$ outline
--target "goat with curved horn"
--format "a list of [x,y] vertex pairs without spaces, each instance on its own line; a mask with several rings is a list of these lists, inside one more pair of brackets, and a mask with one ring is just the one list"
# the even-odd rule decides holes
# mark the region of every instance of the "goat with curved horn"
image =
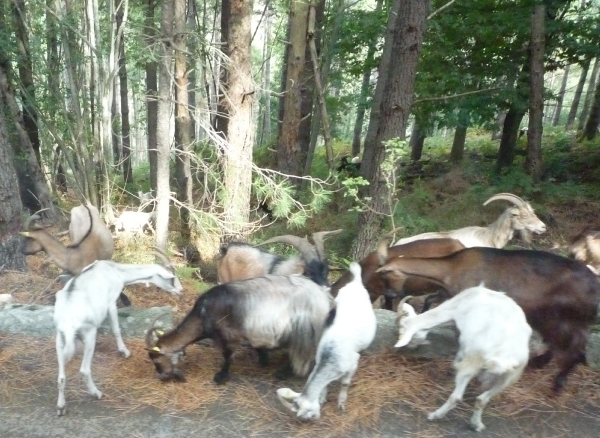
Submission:
[[528,204],[524,200],[516,195],[509,193],[499,193],[491,197],[482,204],[485,206],[492,202],[496,200],[505,200],[510,202],[520,207]]
[[324,231],[313,233],[312,237],[320,260],[325,260],[324,241],[328,236],[336,235],[342,232],[343,228],[331,231]]
[[292,235],[281,235],[266,240],[256,245],[260,246],[271,243],[286,243],[292,246],[298,250],[303,257],[305,261],[316,259],[320,259],[319,253],[315,247],[305,238],[300,237]]

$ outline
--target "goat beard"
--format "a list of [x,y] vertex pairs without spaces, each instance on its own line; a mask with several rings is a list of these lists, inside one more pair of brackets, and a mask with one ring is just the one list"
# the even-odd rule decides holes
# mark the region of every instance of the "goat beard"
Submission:
[[525,229],[523,229],[519,231],[520,235],[520,237],[525,243],[530,244],[531,244],[532,240],[532,235],[530,231]]

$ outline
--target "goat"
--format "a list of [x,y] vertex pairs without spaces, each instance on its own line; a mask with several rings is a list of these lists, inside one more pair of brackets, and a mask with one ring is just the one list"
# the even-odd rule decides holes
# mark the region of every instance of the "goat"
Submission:
[[118,350],[126,359],[131,354],[123,342],[119,327],[116,302],[122,289],[125,285],[138,283],[153,284],[176,296],[181,294],[182,286],[179,280],[171,271],[160,265],[128,265],[100,259],[84,269],[80,274],[70,279],[64,288],[57,292],[54,313],[54,322],[57,330],[56,347],[58,362],[58,390],[57,413],[60,417],[66,413],[64,392],[66,383],[65,366],[75,352],[75,339],[78,335],[83,340],[84,350],[80,371],[84,378],[90,394],[100,399],[103,395],[94,384],[91,374],[91,364],[95,347],[97,329],[108,315],[117,342]]
[[[392,284],[375,271],[396,257],[439,257],[447,255],[465,248],[465,246],[457,240],[448,238],[425,239],[394,246],[387,248],[389,241],[383,240],[377,250],[368,254],[359,262],[362,273],[362,281],[369,294],[371,301],[375,301],[378,297],[383,295],[385,300],[384,308],[392,311],[392,297],[402,290],[403,294],[418,295],[435,292],[439,289],[439,285],[420,278],[407,278]],[[331,292],[334,297],[340,289],[351,281],[353,274],[347,270],[331,287]],[[429,300],[425,306],[429,307]]]
[[[69,227],[69,232],[72,242],[78,242],[65,246],[39,226],[35,225],[35,221],[40,219],[39,215],[35,214],[29,217],[24,227],[26,231],[19,233],[25,237],[21,246],[21,252],[26,255],[31,255],[43,250],[57,266],[65,271],[71,276],[81,273],[84,268],[97,260],[111,260],[114,250],[114,243],[110,231],[101,219],[97,208],[89,204],[75,207],[71,210],[71,219]],[[128,307],[131,303],[125,294],[121,292],[120,299],[124,305]]]
[[156,211],[149,212],[137,211],[123,211],[115,222],[115,232],[119,233],[122,232],[135,233],[142,234],[146,228],[152,229],[151,223],[156,217]]
[[600,231],[584,231],[573,239],[567,250],[569,257],[583,262],[587,264],[588,268],[598,276],[600,276]]
[[600,299],[600,283],[595,275],[581,262],[547,252],[530,250],[510,250],[477,247],[465,249],[441,258],[395,258],[377,271],[391,279],[395,277],[417,276],[436,283],[442,287],[452,296],[467,288],[483,283],[491,289],[504,291],[521,306],[531,327],[539,332],[549,349],[542,355],[532,359],[532,365],[541,366],[547,364],[555,354],[561,371],[554,378],[553,390],[559,393],[565,385],[568,374],[577,364],[585,362],[585,346],[588,327],[597,316]]
[[[160,380],[165,381],[170,380],[185,381],[185,377],[178,367],[178,363],[188,345],[204,339],[212,339],[221,349],[224,360],[222,367],[214,376],[214,383],[223,384],[230,378],[229,371],[235,346],[245,341],[258,351],[261,365],[266,365],[266,350],[281,347],[287,347],[293,372],[301,377],[308,374],[331,304],[332,299],[327,290],[310,279],[299,275],[268,275],[264,276],[221,284],[213,287],[199,297],[191,310],[179,325],[169,333],[164,334],[154,328],[149,329],[146,336],[146,345]],[[157,341],[153,341],[153,334],[157,334]]]
[[303,274],[312,278],[320,285],[327,285],[328,267],[325,261],[324,240],[327,236],[339,233],[343,230],[337,230],[313,233],[314,246],[309,243],[307,239],[290,235],[278,236],[264,241],[260,245],[272,243],[287,243],[293,246],[300,252],[300,256],[292,257],[288,259],[263,250],[254,245],[238,242],[233,242],[221,247],[220,256],[217,262],[217,272],[220,283],[224,283],[263,276],[269,274],[280,275]]
[[340,159],[340,163],[336,169],[338,173],[345,172],[353,176],[358,176],[361,166],[361,159],[358,155],[349,160],[349,156],[345,156]]
[[510,298],[503,293],[490,290],[481,285],[464,290],[434,309],[419,315],[404,310],[408,304],[402,303],[398,308],[398,322],[400,335],[395,347],[407,346],[415,334],[423,339],[430,329],[445,322],[454,321],[459,331],[459,349],[453,365],[456,371],[455,388],[447,401],[439,408],[427,416],[429,420],[441,419],[460,401],[470,380],[478,376],[486,390],[477,397],[470,425],[477,432],[486,428],[481,419],[483,410],[491,398],[518,380],[527,364],[529,356],[529,342],[532,332],[522,309]]
[[282,403],[293,412],[297,412],[297,417],[304,420],[317,420],[320,416],[320,406],[326,399],[328,385],[335,380],[341,379],[341,388],[338,398],[338,407],[344,411],[351,380],[357,369],[361,351],[367,348],[373,340],[375,335],[377,324],[376,318],[370,303],[368,294],[362,283],[361,276],[361,266],[354,261],[349,267],[349,271],[353,276],[353,280],[340,289],[335,301],[335,306],[331,310],[325,324],[325,329],[318,345],[316,356],[316,363],[301,394],[295,392],[288,388],[281,388],[277,390],[277,394]]
[[519,231],[523,239],[528,243],[531,239],[531,233],[540,234],[546,232],[546,226],[536,215],[531,205],[519,197],[509,193],[500,193],[493,196],[484,202],[484,206],[496,200],[505,200],[514,204],[503,212],[496,221],[486,227],[471,226],[444,232],[430,232],[400,239],[395,245],[408,243],[416,240],[436,238],[453,238],[458,240],[466,247],[484,247],[503,248],[512,238],[515,231]]

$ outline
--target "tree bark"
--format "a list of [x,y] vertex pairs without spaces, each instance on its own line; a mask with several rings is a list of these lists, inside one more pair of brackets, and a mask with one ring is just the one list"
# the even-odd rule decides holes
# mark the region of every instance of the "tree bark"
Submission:
[[[156,194],[157,188],[157,137],[158,115],[158,103],[157,99],[158,91],[158,78],[157,74],[158,68],[158,64],[155,60],[156,58],[151,56],[145,66],[146,78],[146,97],[147,119],[147,144],[150,173],[150,183],[152,191]],[[146,48],[150,53],[154,52],[153,47],[157,40],[157,32],[154,24],[154,20],[157,0],[146,0],[146,5],[145,28],[144,27]]]
[[424,145],[424,142],[426,138],[426,134],[424,129],[420,129],[422,128],[416,120],[413,125],[409,146],[411,150],[411,161],[417,161],[421,159]]
[[270,144],[272,135],[271,112],[271,66],[272,44],[271,28],[272,26],[272,9],[270,4],[267,4],[265,14],[265,35],[263,51],[264,68],[263,71],[263,99],[264,101],[262,106],[263,110],[262,116],[260,145]]
[[425,29],[429,2],[421,0],[395,0],[391,8],[384,47],[379,67],[379,75],[368,132],[365,141],[361,174],[370,184],[361,194],[368,204],[368,209],[360,214],[357,221],[358,234],[351,251],[352,259],[360,259],[373,248],[379,238],[381,225],[385,218],[392,214],[390,200],[395,183],[386,181],[381,165],[385,158],[385,148],[383,142],[395,138],[404,139],[407,121],[413,99],[413,92],[417,65]]
[[600,63],[600,58],[596,58],[594,64],[591,75],[588,85],[586,93],[586,97],[584,103],[579,119],[577,131],[583,131],[585,123],[589,114],[591,103],[593,98],[594,90],[596,83],[598,79],[598,70]]
[[19,234],[21,227],[22,209],[16,172],[13,165],[13,158],[3,112],[0,110],[0,205],[3,205],[0,209],[0,276],[3,270],[9,270],[26,271],[26,267],[24,255],[20,251],[21,236]]
[[[118,72],[119,78],[121,121],[121,137],[122,147],[121,149],[122,155],[121,159],[124,181],[127,185],[133,183],[133,177],[131,159],[131,132],[129,116],[128,83],[125,48],[125,43],[124,32],[121,32],[119,40],[118,63],[119,68]],[[122,0],[115,0],[116,17],[117,27],[122,29],[123,25],[123,19],[124,13]]]
[[578,110],[581,97],[586,81],[589,68],[591,61],[591,57],[583,61],[581,74],[578,83],[568,117],[566,124],[566,128],[567,130],[571,129],[575,121]]
[[26,12],[24,0],[11,0],[16,41],[17,41],[17,64],[22,88],[20,93],[23,110],[23,122],[24,128],[28,135],[39,166],[42,167],[42,162],[40,150],[40,142],[37,123],[37,107],[36,94],[33,76],[33,69],[29,44],[29,40],[26,25]]
[[[357,107],[356,116],[353,133],[352,150],[352,157],[360,155],[361,145],[361,139],[365,114],[367,107],[367,100],[369,92],[369,88],[372,71],[372,65],[375,55],[377,40],[374,39],[369,42],[367,53],[365,60],[359,99]],[[383,5],[383,0],[377,0],[375,11],[376,15],[380,11]]]
[[230,61],[226,66],[228,70],[227,97],[227,113],[229,117],[228,137],[227,138],[229,147],[223,156],[224,190],[223,199],[224,227],[222,233],[222,242],[228,242],[232,240],[246,240],[249,232],[248,226],[252,175],[252,151],[254,132],[254,127],[252,121],[252,104],[255,91],[251,71],[251,34],[252,0],[231,0],[229,31],[227,41],[230,52]]
[[280,172],[291,175],[300,175],[303,170],[302,151],[298,139],[301,120],[301,74],[305,66],[306,36],[307,30],[308,0],[292,0],[290,7],[290,25],[289,52],[286,62],[286,80],[283,119],[277,146],[277,167]]
[[459,163],[463,160],[464,154],[464,150],[466,138],[467,130],[467,126],[463,125],[456,125],[455,131],[452,145],[450,155],[450,161],[454,163]]
[[157,129],[157,186],[156,197],[157,201],[156,212],[156,246],[162,250],[166,250],[168,235],[169,209],[170,203],[170,174],[169,161],[171,140],[170,133],[171,107],[172,72],[173,50],[172,44],[174,11],[172,1],[163,1],[161,16],[161,27],[158,69],[158,103],[157,114],[158,118]]
[[[227,98],[223,88],[228,82],[228,69],[221,63],[219,66],[219,70],[217,75],[219,79],[216,85],[217,112],[214,118],[214,130],[224,138],[227,138],[228,132],[229,120],[227,114]],[[221,27],[220,31],[221,37],[221,51],[228,57],[230,54],[230,49],[228,45],[228,39],[230,23],[230,17],[232,10],[231,0],[221,0]]]
[[534,6],[531,18],[531,55],[530,60],[531,64],[530,71],[530,95],[529,122],[527,136],[527,155],[525,165],[526,172],[531,175],[534,181],[539,181],[542,173],[542,165],[541,144],[543,129],[543,102],[544,80],[545,24],[545,4],[538,4]]
[[176,166],[177,194],[178,198],[184,205],[180,210],[182,222],[182,234],[187,241],[190,235],[189,208],[193,205],[192,191],[191,160],[190,156],[191,150],[191,121],[188,98],[188,88],[189,90],[187,59],[186,53],[187,49],[186,8],[187,0],[175,0],[174,10],[175,86],[175,130],[177,155]]
[[583,135],[586,139],[591,140],[596,136],[600,122],[600,80],[597,80],[593,101],[589,116],[585,125]]
[[552,123],[552,126],[556,126],[559,124],[564,98],[570,67],[570,65],[566,65],[565,67],[560,89],[557,98],[556,106]]

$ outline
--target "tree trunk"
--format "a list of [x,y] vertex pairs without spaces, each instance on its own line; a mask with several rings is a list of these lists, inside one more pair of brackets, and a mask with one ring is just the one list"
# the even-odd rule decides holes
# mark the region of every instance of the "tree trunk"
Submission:
[[111,130],[112,139],[113,157],[113,167],[116,173],[121,173],[122,169],[122,143],[119,138],[119,129],[120,125],[119,120],[120,120],[119,113],[118,90],[117,82],[113,81],[113,95],[111,109],[111,119],[112,123]]
[[15,29],[15,36],[17,43],[17,64],[22,88],[20,93],[23,110],[23,122],[24,128],[28,135],[39,166],[42,166],[39,135],[37,124],[37,115],[36,110],[37,106],[32,63],[29,47],[29,40],[26,25],[26,12],[24,0],[11,0],[13,16],[13,21]]
[[[133,177],[131,159],[131,132],[129,116],[128,83],[125,49],[125,45],[124,32],[121,32],[119,40],[118,63],[119,68],[118,72],[119,78],[121,121],[122,158],[121,159],[124,181],[127,185],[133,183]],[[122,29],[123,25],[123,19],[124,13],[122,0],[115,0],[116,17],[117,27]]]
[[[20,251],[21,236],[18,234],[21,228],[22,212],[22,208],[17,180],[17,176],[13,164],[13,156],[7,132],[7,128],[3,112],[0,110],[0,205],[3,205],[0,209],[0,276],[4,270],[9,270],[26,271],[26,267],[24,255]],[[1,96],[1,100],[5,100],[1,89],[0,92]]]
[[515,154],[515,150],[518,134],[520,124],[525,114],[525,112],[513,104],[507,113],[504,121],[502,135],[499,148],[496,167],[496,171],[500,172],[503,168],[512,166]]
[[[367,100],[369,92],[369,88],[372,71],[372,66],[376,49],[377,40],[373,39],[369,43],[366,57],[364,63],[364,67],[359,99],[357,107],[356,116],[353,133],[352,150],[352,157],[360,155],[362,132],[365,114],[367,107]],[[380,11],[383,5],[383,0],[377,0],[375,11],[375,15]]]
[[560,89],[557,98],[556,106],[552,123],[552,126],[556,126],[559,124],[564,98],[566,87],[568,80],[570,65],[566,65],[563,76]]
[[583,135],[586,139],[591,140],[596,136],[600,122],[600,80],[597,80],[595,92],[592,105],[589,116],[585,125]]
[[[158,89],[158,83],[157,76],[158,64],[154,56],[150,56],[145,68],[146,76],[146,95],[147,117],[147,144],[150,173],[150,183],[152,191],[156,194],[157,188],[157,137],[158,115],[158,103],[157,99]],[[156,4],[156,0],[147,0],[146,6],[145,27],[144,32],[146,36],[145,41],[146,49],[152,53],[152,48],[157,39],[157,32],[154,23]]]
[[290,25],[289,52],[286,62],[286,79],[284,108],[281,131],[277,143],[277,167],[280,172],[291,175],[301,175],[304,162],[302,152],[298,139],[301,120],[301,75],[305,65],[306,37],[307,30],[308,4],[307,0],[292,0],[290,7]]
[[270,144],[272,135],[271,118],[271,69],[272,39],[271,31],[272,23],[272,6],[268,3],[265,7],[265,34],[263,50],[263,61],[264,65],[262,82],[263,86],[263,96],[261,132],[259,145]]
[[187,49],[186,8],[187,0],[175,0],[174,13],[175,85],[175,129],[177,156],[176,165],[177,194],[178,198],[184,205],[180,210],[182,222],[182,234],[187,241],[190,234],[189,212],[188,208],[193,205],[192,191],[191,160],[190,156],[191,150],[191,121],[188,98],[188,84]]
[[591,62],[591,58],[589,58],[584,61],[582,65],[582,69],[580,77],[575,93],[566,124],[566,128],[567,130],[571,129],[574,124],[582,94],[586,81],[589,68]]
[[161,27],[159,56],[158,93],[158,104],[157,113],[158,117],[157,132],[157,186],[156,197],[157,201],[156,212],[156,246],[162,250],[166,250],[168,235],[168,231],[170,196],[170,173],[169,162],[171,138],[170,133],[171,107],[172,71],[173,49],[172,45],[174,12],[172,1],[163,1],[161,16]]
[[246,240],[249,232],[248,225],[250,206],[250,198],[252,178],[252,151],[254,132],[254,127],[252,121],[252,105],[255,89],[252,81],[251,64],[251,34],[252,0],[231,0],[231,6],[229,28],[229,34],[227,40],[230,51],[230,62],[225,66],[229,69],[227,88],[227,113],[229,117],[228,140],[229,147],[223,157],[224,186],[223,203],[223,210],[225,223],[222,234],[222,242],[228,242],[234,240]]
[[531,55],[530,60],[531,64],[530,71],[530,96],[529,119],[527,138],[527,154],[525,168],[528,174],[532,176],[534,181],[539,181],[542,173],[542,165],[541,144],[543,129],[543,102],[544,80],[545,20],[545,4],[539,4],[534,6],[531,21]]
[[594,92],[595,85],[598,78],[598,71],[600,58],[596,58],[594,64],[591,75],[588,85],[586,93],[586,97],[584,103],[579,119],[577,131],[583,131],[585,123],[589,114],[589,112]]
[[[228,132],[229,120],[227,116],[227,97],[223,88],[228,81],[228,69],[221,63],[219,67],[218,76],[219,79],[216,86],[217,110],[214,120],[214,130],[224,138],[227,138]],[[228,45],[228,40],[230,21],[230,16],[232,12],[232,0],[221,0],[221,27],[220,31],[221,37],[221,51],[228,57],[230,54],[230,49]]]
[[450,154],[450,161],[454,163],[459,163],[463,160],[465,143],[466,140],[467,126],[463,125],[457,125],[455,129],[454,137],[452,146]]
[[381,165],[385,159],[386,151],[383,142],[395,138],[404,139],[407,121],[413,99],[413,89],[416,76],[416,70],[426,24],[429,2],[421,0],[395,0],[391,8],[383,51],[379,67],[379,75],[368,132],[365,141],[361,174],[370,184],[361,193],[362,199],[368,200],[368,209],[359,214],[357,225],[358,234],[351,251],[352,259],[360,259],[373,248],[381,234],[380,230],[385,218],[393,214],[391,201],[395,182],[387,181]]
[[409,146],[411,150],[411,161],[417,161],[421,159],[424,145],[424,142],[426,138],[426,133],[424,129],[421,129],[420,125],[415,121],[413,125]]

